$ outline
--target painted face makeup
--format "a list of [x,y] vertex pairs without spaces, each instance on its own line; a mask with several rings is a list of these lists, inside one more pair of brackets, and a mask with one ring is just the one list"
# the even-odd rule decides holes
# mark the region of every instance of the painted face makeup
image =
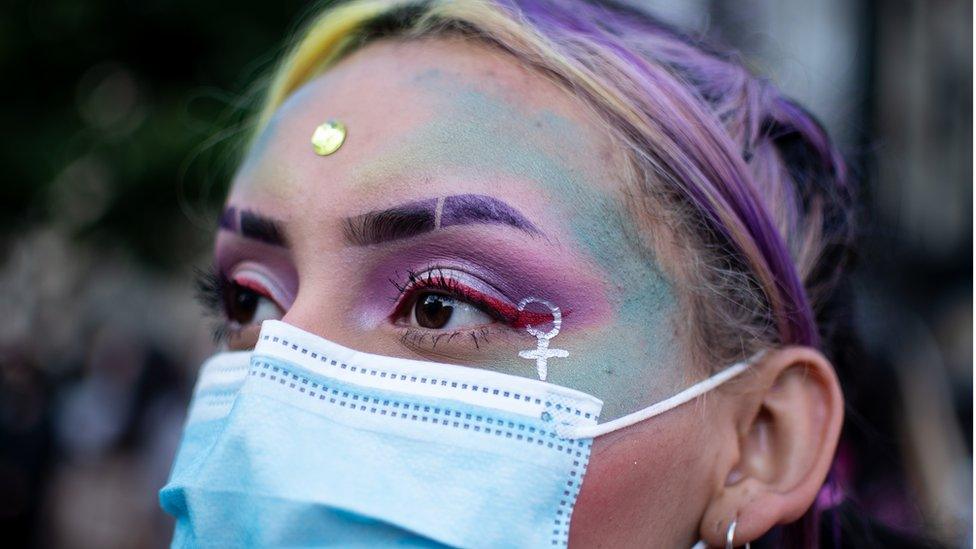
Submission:
[[520,213],[505,203],[488,195],[464,194],[417,201],[379,211],[375,211],[345,219],[343,227],[346,240],[355,245],[370,245],[414,236],[452,226],[472,224],[494,224],[507,225],[533,235],[542,233]]
[[[546,380],[597,395],[605,401],[603,417],[610,420],[653,402],[684,383],[685,371],[679,363],[673,318],[678,307],[670,283],[636,236],[621,199],[600,179],[607,176],[602,166],[586,164],[599,156],[588,143],[582,142],[576,124],[547,110],[529,111],[485,90],[460,82],[434,68],[417,76],[413,83],[435,102],[437,115],[358,168],[355,176],[364,186],[424,167],[424,177],[444,181],[484,180],[486,172],[497,178],[524,180],[537,183],[524,191],[544,201],[548,214],[569,226],[568,240],[562,234],[536,239],[536,247],[521,254],[512,247],[469,259],[484,265],[488,256],[509,253],[521,264],[501,277],[535,276],[535,287],[509,296],[515,300],[527,295],[541,296],[573,312],[564,319],[561,346],[573,353],[558,368],[548,369]],[[572,298],[556,297],[550,288],[566,285],[565,280],[593,266],[602,273],[602,280],[590,286],[590,293],[575,291]],[[609,302],[602,317],[584,315],[590,301],[603,299]],[[417,253],[433,265],[447,260],[448,252],[439,248],[435,253]],[[523,361],[493,366],[501,371],[526,375]],[[564,249],[540,252],[549,239]],[[418,206],[426,212],[437,208],[431,201]],[[530,275],[515,274],[529,266]]]
[[550,310],[552,328],[547,331],[540,330],[533,325],[526,326],[527,332],[537,338],[537,348],[533,350],[523,350],[518,353],[520,357],[535,360],[539,379],[545,381],[548,371],[548,358],[565,358],[569,356],[568,350],[549,348],[549,341],[559,333],[562,322],[562,315],[559,307],[545,300],[533,297],[522,298],[517,307],[519,311],[524,311],[527,305],[531,303],[540,303]]
[[[391,320],[406,319],[401,324],[410,325],[412,329],[404,334],[404,341],[408,340],[419,350],[427,342],[433,352],[442,341],[441,350],[456,339],[470,340],[479,351],[483,342],[487,343],[491,330],[482,325],[495,322],[517,331],[522,328],[539,341],[539,348],[520,354],[536,361],[540,378],[545,380],[548,358],[567,356],[564,350],[548,350],[548,341],[559,331],[563,314],[560,308],[541,298],[527,298],[515,303],[506,291],[497,289],[491,279],[511,277],[512,271],[505,267],[506,275],[490,274],[458,264],[458,253],[447,253],[443,265],[431,265],[419,271],[408,271],[406,282],[391,281],[399,293]],[[436,246],[430,237],[436,235],[457,235],[455,228],[491,227],[497,225],[510,230],[516,240],[528,238],[529,243],[545,235],[518,210],[501,200],[487,195],[464,194],[412,201],[408,203],[347,218],[343,222],[343,231],[348,244],[361,247],[370,247],[419,237],[428,251]],[[471,318],[467,306],[474,306],[483,312],[479,328],[467,334],[456,327],[472,322],[453,322],[454,317]],[[477,253],[473,256],[483,265],[490,254]],[[517,258],[519,245],[511,245],[507,251]],[[535,303],[543,304],[542,310],[533,310],[529,305]],[[437,329],[441,332],[420,332],[419,328]],[[548,331],[537,328],[550,323],[554,326]]]
[[273,246],[282,247],[288,246],[283,235],[280,222],[274,220],[251,211],[244,210],[239,212],[233,205],[224,210],[219,219],[219,228],[239,234],[245,238],[256,240]]
[[[580,123],[497,89],[483,74],[474,78],[432,68],[404,76],[385,72],[387,81],[400,77],[398,103],[427,113],[404,122],[396,109],[376,114],[375,128],[369,122],[377,103],[362,97],[367,87],[351,85],[348,94],[333,82],[318,89],[314,81],[293,96],[257,142],[244,167],[251,175],[235,188],[230,203],[262,204],[273,200],[276,211],[288,213],[289,226],[277,228],[277,244],[274,230],[238,213],[237,226],[220,232],[218,262],[226,267],[268,252],[264,263],[295,296],[299,281],[277,262],[290,263],[292,273],[301,272],[305,321],[322,316],[321,324],[335,339],[373,344],[369,352],[419,354],[427,358],[536,378],[598,396],[605,401],[602,419],[611,420],[661,399],[686,384],[672,322],[677,304],[670,284],[635,233],[617,183],[609,182],[604,142],[581,130]],[[362,139],[343,145],[342,154],[323,160],[307,149],[307,112],[321,112],[319,93],[329,93],[329,107],[355,125]],[[555,334],[542,337],[553,330],[557,310],[561,322]],[[357,112],[355,100],[371,105]]]
[[229,205],[219,217],[215,263],[211,272],[201,274],[198,286],[202,299],[218,322],[214,329],[214,338],[224,340],[231,349],[246,348],[253,344],[262,321],[270,319],[280,319],[293,303],[297,292],[297,275],[290,259],[289,245],[281,222],[253,211]]

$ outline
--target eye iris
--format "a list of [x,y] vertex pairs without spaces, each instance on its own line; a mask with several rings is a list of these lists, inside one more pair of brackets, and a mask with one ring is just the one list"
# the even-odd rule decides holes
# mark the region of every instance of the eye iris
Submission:
[[232,284],[226,297],[227,313],[228,318],[242,325],[250,323],[254,317],[260,297],[257,293],[253,291],[236,284]]
[[427,294],[418,300],[415,309],[415,316],[418,324],[425,328],[438,329],[444,327],[450,319],[453,313],[454,306],[453,299],[437,294]]

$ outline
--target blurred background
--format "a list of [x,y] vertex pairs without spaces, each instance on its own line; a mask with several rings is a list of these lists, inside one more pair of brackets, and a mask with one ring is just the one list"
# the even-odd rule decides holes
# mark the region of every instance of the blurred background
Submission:
[[[45,2],[12,1],[0,9],[0,63],[3,85],[0,205],[0,423],[0,530],[7,546],[98,547],[160,547],[168,545],[172,524],[157,507],[157,492],[166,479],[198,364],[212,351],[208,321],[193,299],[192,269],[208,265],[214,219],[237,160],[241,124],[254,102],[254,91],[281,52],[284,40],[315,7],[306,3],[238,0],[232,8],[199,1],[141,2],[56,0]],[[879,521],[898,531],[927,535],[953,546],[972,546],[972,260],[972,3],[962,0],[681,0],[636,2],[685,29],[739,49],[752,65],[814,111],[845,150],[862,186],[861,236],[849,310],[848,358],[840,374],[850,403],[840,461],[848,496]]]

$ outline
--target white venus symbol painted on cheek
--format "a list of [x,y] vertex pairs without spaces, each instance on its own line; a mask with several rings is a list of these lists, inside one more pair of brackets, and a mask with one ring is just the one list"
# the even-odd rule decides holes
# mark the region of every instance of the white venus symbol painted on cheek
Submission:
[[539,379],[545,381],[547,374],[547,359],[556,357],[563,358],[569,355],[567,350],[549,348],[549,341],[559,333],[561,326],[561,312],[559,307],[546,300],[532,297],[528,297],[521,300],[517,307],[518,311],[523,311],[528,304],[534,302],[539,303],[548,307],[552,316],[553,328],[547,332],[539,330],[530,325],[526,326],[527,332],[537,338],[537,348],[532,350],[523,350],[518,353],[520,357],[535,360]]

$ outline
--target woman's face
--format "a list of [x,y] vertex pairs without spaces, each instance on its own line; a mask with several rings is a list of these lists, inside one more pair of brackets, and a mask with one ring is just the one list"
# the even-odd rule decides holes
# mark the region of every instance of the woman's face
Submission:
[[[515,307],[522,298],[545,299],[561,309],[564,322],[549,347],[568,350],[568,357],[549,359],[547,381],[589,393],[604,400],[603,422],[667,398],[696,377],[677,329],[682,311],[667,272],[636,234],[623,200],[624,157],[600,122],[581,101],[503,53],[457,39],[378,43],[360,50],[289,97],[259,137],[235,179],[217,235],[216,264],[229,283],[224,295],[234,329],[227,340],[230,347],[248,347],[264,318],[277,318],[349,347],[373,353],[454,363],[537,379],[536,363],[517,354],[538,344],[525,326],[549,317],[533,304],[520,314]],[[715,434],[715,405],[708,403],[678,408],[657,418],[596,439],[571,528],[571,542],[581,546],[692,545],[710,493],[724,481],[713,474],[714,452],[702,452]],[[344,145],[332,156],[317,156],[309,142],[315,127],[333,117],[349,128]]]

